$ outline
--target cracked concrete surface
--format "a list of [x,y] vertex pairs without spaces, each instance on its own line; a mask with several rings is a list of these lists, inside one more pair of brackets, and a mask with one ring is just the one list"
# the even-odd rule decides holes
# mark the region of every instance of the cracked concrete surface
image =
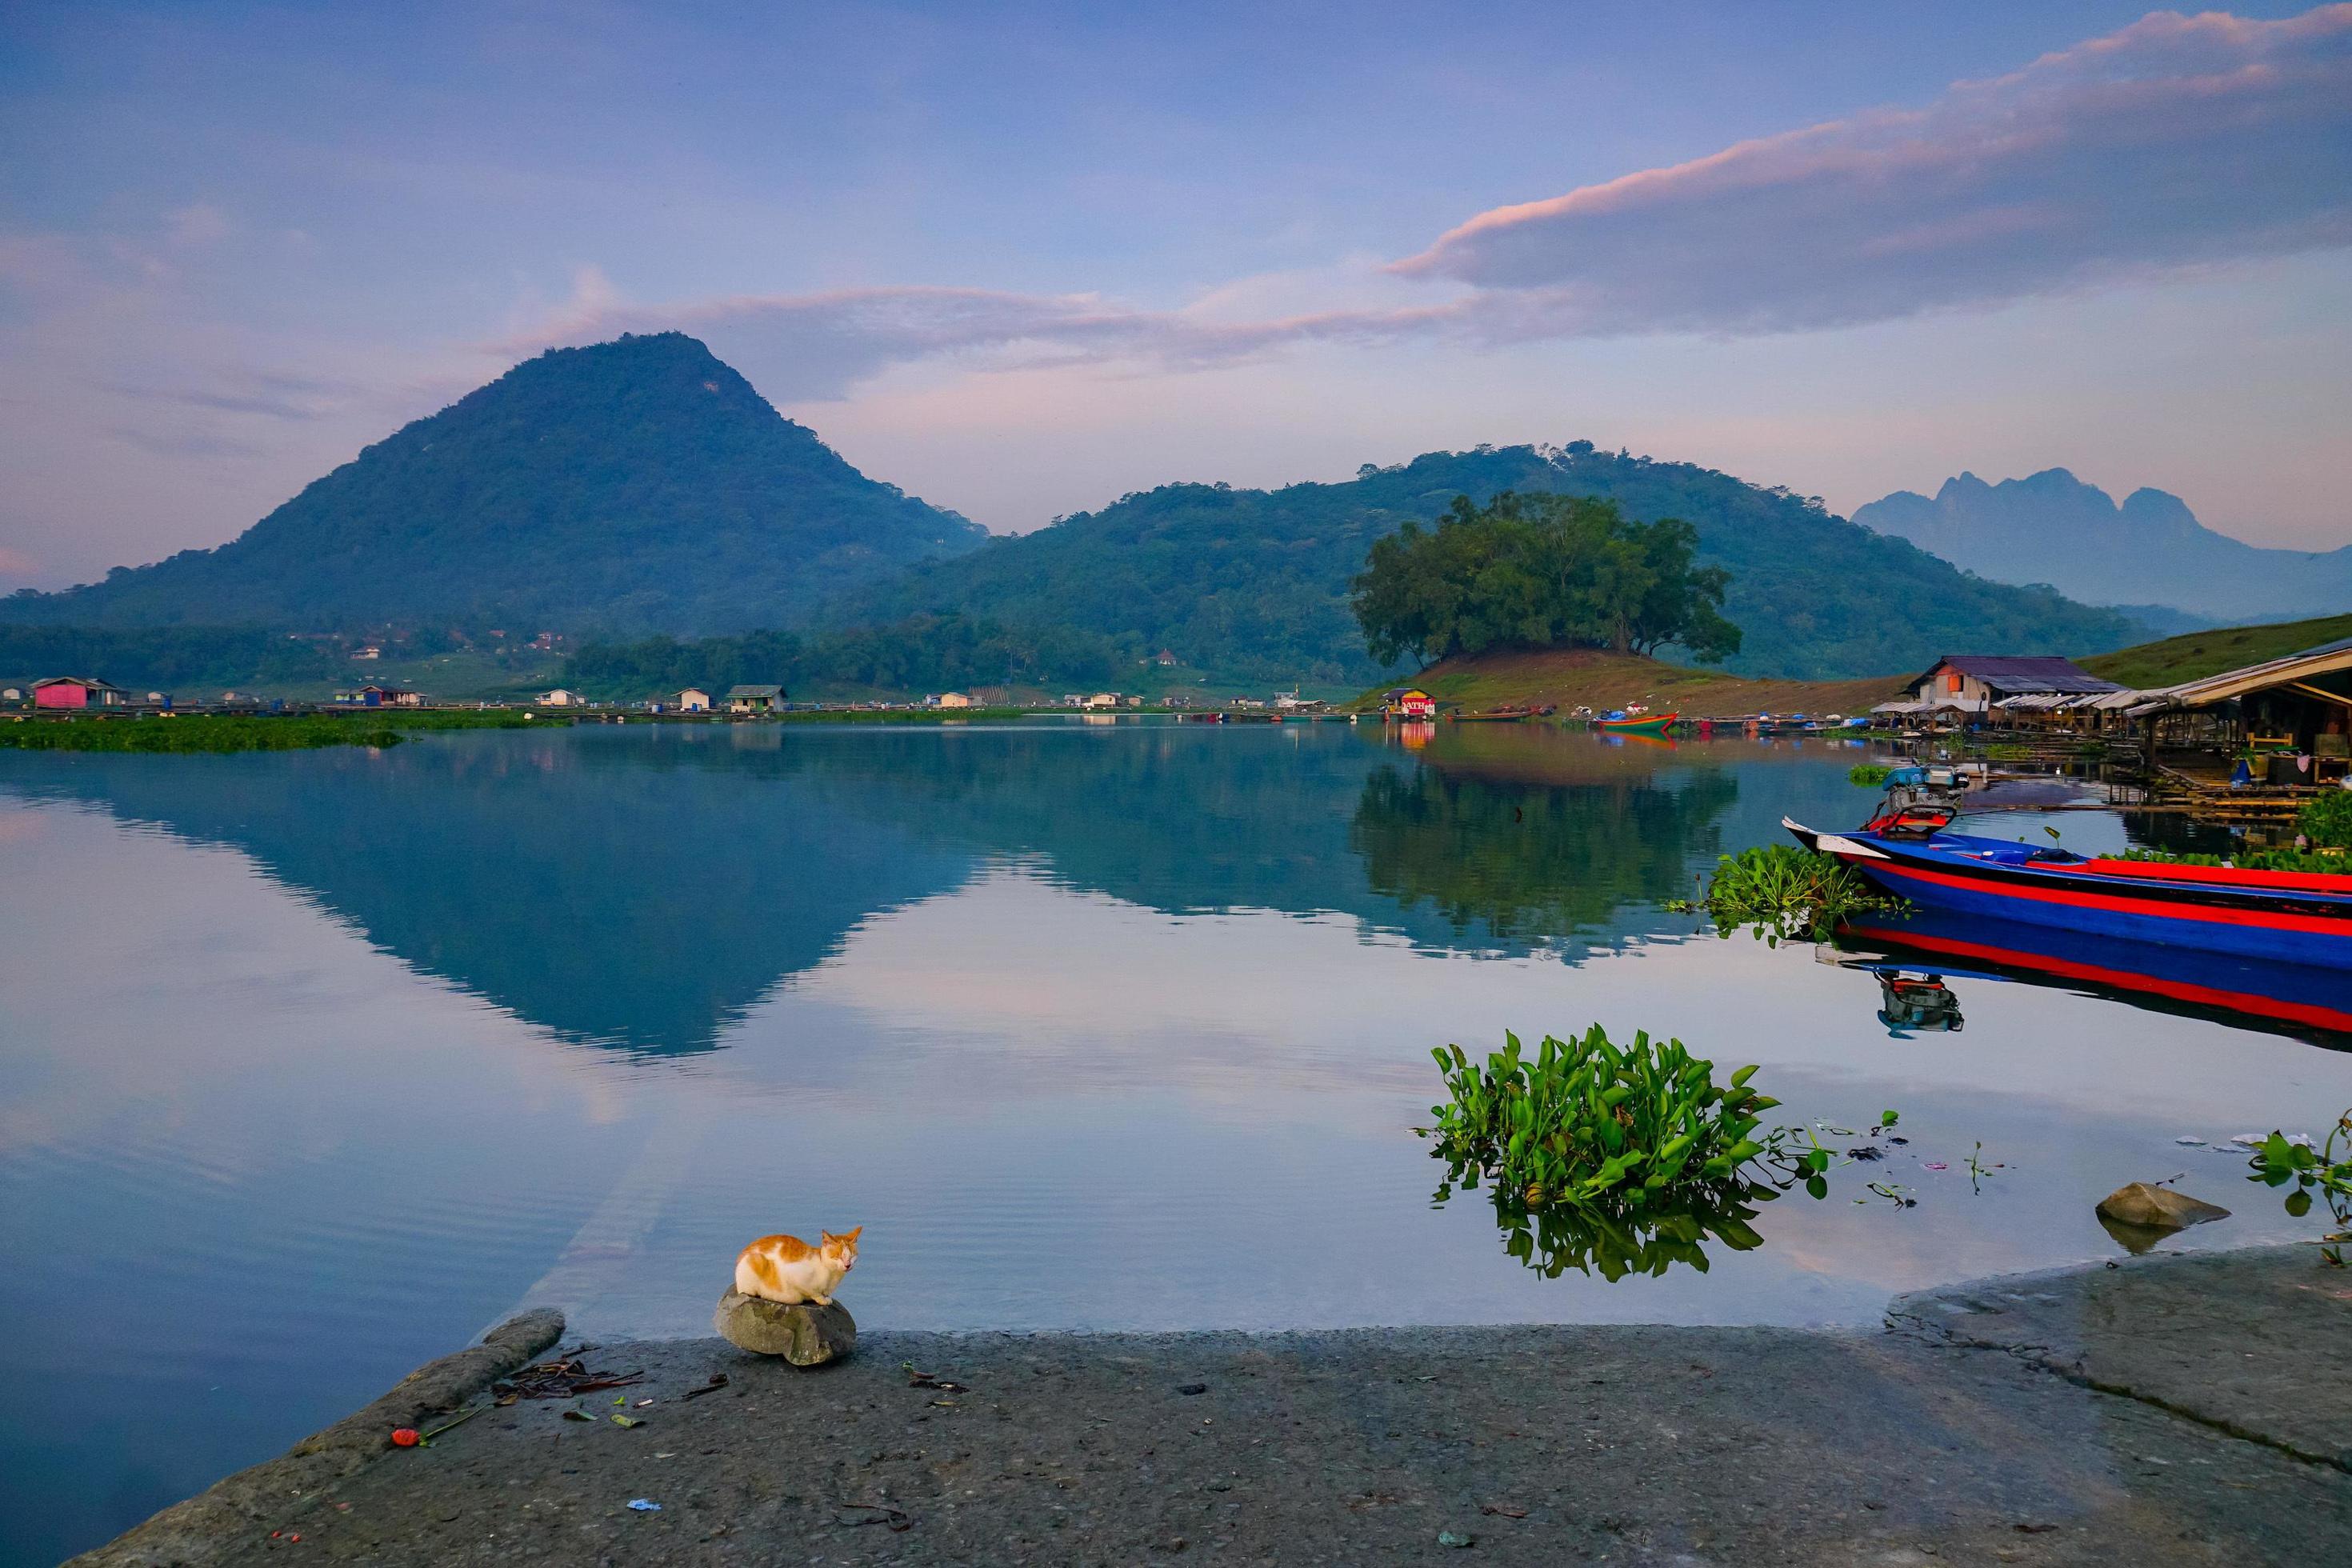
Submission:
[[[1367,1331],[1272,1335],[863,1335],[855,1359],[810,1372],[746,1355],[718,1340],[603,1346],[592,1363],[647,1375],[626,1394],[635,1427],[613,1425],[609,1394],[582,1401],[583,1422],[554,1403],[495,1407],[423,1450],[398,1451],[288,1504],[273,1529],[242,1528],[199,1558],[94,1554],[91,1561],[250,1563],[284,1554],[350,1563],[1133,1563],[1140,1561],[1857,1563],[2246,1563],[2352,1561],[2352,1474],[2296,1454],[2338,1455],[2352,1413],[2347,1280],[2305,1249],[2262,1249],[1994,1281],[1903,1300],[1884,1332],[1600,1327]],[[966,1387],[915,1387],[901,1361]],[[727,1387],[688,1402],[719,1372]]]

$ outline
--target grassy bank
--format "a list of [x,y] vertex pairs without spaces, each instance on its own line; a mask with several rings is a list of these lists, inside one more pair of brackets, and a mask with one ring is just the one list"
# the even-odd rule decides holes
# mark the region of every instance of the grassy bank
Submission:
[[[1728,717],[1765,711],[1859,712],[1898,695],[1901,676],[1828,682],[1746,679],[1644,658],[1590,650],[1556,650],[1496,654],[1445,660],[1402,683],[1418,686],[1446,704],[1475,710],[1510,704],[1555,705],[1566,711],[1580,705],[1602,710],[1638,703],[1654,710],[1676,710],[1690,717]],[[1386,685],[1358,697],[1356,706],[1377,707]]]
[[113,715],[29,720],[0,725],[0,749],[118,752],[210,753],[307,749],[341,745],[385,747],[401,743],[404,731],[520,727],[536,722],[518,713],[389,713],[373,710],[349,714],[263,715]]
[[2137,689],[2162,687],[2195,679],[2296,653],[2352,636],[2352,613],[2304,620],[2194,632],[2080,660],[2083,667],[2097,676]]

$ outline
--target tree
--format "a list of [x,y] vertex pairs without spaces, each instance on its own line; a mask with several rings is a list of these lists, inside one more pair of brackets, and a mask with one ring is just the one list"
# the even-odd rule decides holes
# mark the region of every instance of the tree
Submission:
[[1710,662],[1738,652],[1741,632],[1719,613],[1730,575],[1723,568],[1696,565],[1696,531],[1677,518],[1645,523],[1627,520],[1613,501],[1547,493],[1524,495],[1505,491],[1482,510],[1463,495],[1429,531],[1412,521],[1372,544],[1365,570],[1352,581],[1351,605],[1373,657],[1387,664],[1411,654],[1424,662],[1504,648],[1598,647],[1646,655],[1672,644]]

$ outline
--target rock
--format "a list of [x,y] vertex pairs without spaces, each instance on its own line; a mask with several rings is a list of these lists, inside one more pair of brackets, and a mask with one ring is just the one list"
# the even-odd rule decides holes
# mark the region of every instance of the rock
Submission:
[[2231,1211],[2172,1190],[2142,1183],[2132,1183],[2113,1192],[2096,1205],[2096,1215],[2116,1225],[2172,1232],[2197,1224],[2226,1218]]
[[740,1348],[757,1354],[779,1356],[800,1367],[818,1365],[849,1355],[856,1344],[856,1328],[851,1315],[837,1302],[823,1307],[804,1303],[786,1305],[729,1289],[720,1299],[713,1319],[717,1332]]

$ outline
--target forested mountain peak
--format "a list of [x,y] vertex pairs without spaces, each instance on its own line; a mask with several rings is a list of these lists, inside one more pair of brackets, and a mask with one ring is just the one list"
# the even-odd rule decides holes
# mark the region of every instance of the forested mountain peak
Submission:
[[243,622],[310,630],[415,620],[546,628],[702,631],[778,625],[808,612],[821,596],[916,560],[956,554],[987,537],[979,526],[866,477],[803,426],[781,416],[744,378],[689,335],[667,332],[546,352],[359,453],[222,547],[189,552],[66,593],[0,601],[9,619],[115,625]]

